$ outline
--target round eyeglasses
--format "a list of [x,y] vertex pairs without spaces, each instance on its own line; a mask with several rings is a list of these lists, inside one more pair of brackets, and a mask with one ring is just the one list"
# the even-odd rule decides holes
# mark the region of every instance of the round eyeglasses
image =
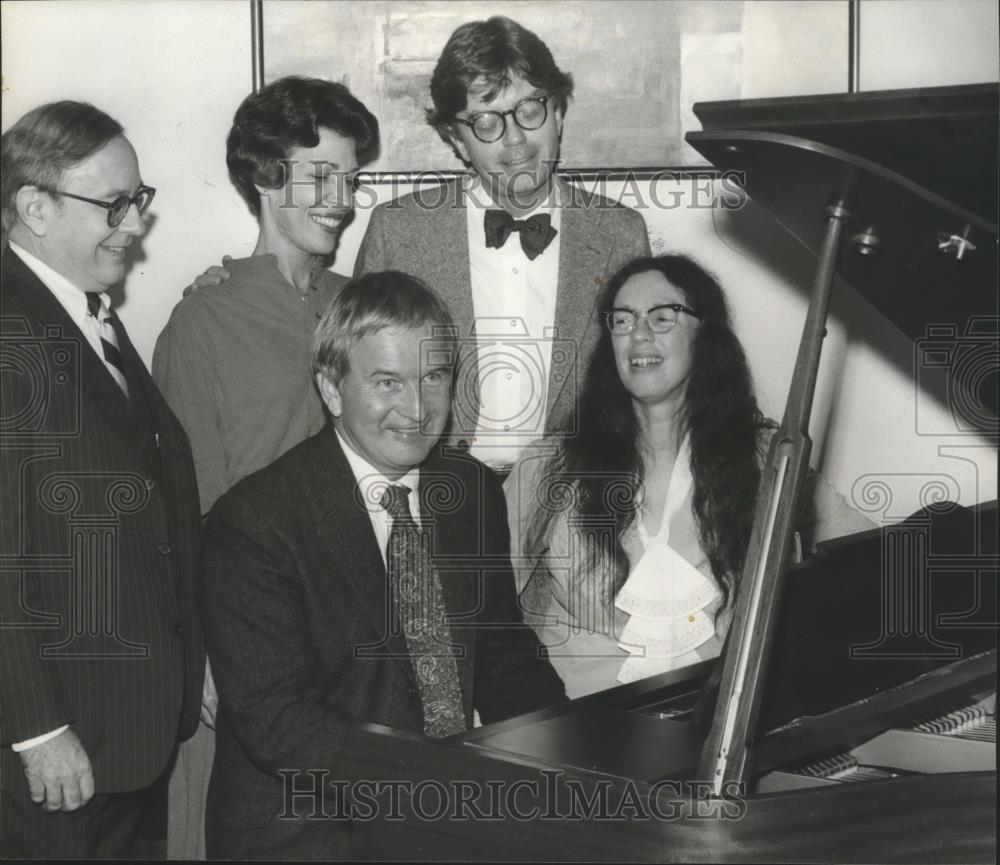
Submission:
[[681,304],[671,303],[652,307],[645,312],[639,313],[632,310],[621,308],[615,308],[605,314],[605,321],[608,328],[613,335],[627,335],[634,331],[640,319],[645,319],[651,331],[655,333],[664,333],[670,331],[677,323],[680,313],[684,313],[696,319],[701,319],[700,315],[691,309]]
[[154,198],[156,190],[154,188],[142,185],[133,197],[122,195],[109,202],[98,200],[59,190],[48,190],[55,194],[75,199],[104,208],[108,211],[107,220],[109,227],[117,227],[124,219],[130,206],[134,204],[140,215],[146,211]]
[[506,117],[512,116],[517,126],[524,130],[531,131],[539,129],[547,120],[547,101],[549,96],[524,98],[511,109],[503,112],[491,111],[481,112],[470,118],[455,118],[455,122],[463,123],[469,127],[477,139],[484,143],[492,143],[501,139],[506,131]]

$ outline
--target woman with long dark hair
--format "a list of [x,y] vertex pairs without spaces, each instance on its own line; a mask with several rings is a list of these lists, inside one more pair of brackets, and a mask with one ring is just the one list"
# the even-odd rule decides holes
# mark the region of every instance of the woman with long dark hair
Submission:
[[[589,366],[579,406],[577,436],[560,440],[542,440],[519,460],[506,484],[514,558],[524,606],[572,698],[718,655],[732,615],[732,604],[748,546],[763,462],[775,426],[759,410],[742,346],[732,329],[724,294],[717,281],[692,259],[675,254],[632,261],[611,278],[601,298],[600,319],[605,326]],[[803,545],[873,527],[817,475],[810,474],[798,525]]]

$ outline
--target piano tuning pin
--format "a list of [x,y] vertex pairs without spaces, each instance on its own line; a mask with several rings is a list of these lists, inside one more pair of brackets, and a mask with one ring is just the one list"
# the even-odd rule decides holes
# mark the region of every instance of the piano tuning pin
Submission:
[[968,224],[964,229],[962,235],[952,234],[942,231],[938,231],[938,242],[937,246],[938,250],[947,253],[951,252],[955,253],[957,260],[961,260],[967,251],[974,251],[977,246],[967,238],[971,228]]
[[866,229],[854,235],[851,239],[857,253],[861,255],[872,255],[878,252],[881,243],[881,239],[877,229],[873,226],[868,226]]

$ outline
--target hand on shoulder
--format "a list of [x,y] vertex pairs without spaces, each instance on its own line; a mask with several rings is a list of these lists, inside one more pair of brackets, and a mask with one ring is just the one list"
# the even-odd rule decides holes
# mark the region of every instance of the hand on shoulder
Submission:
[[194,291],[208,287],[212,287],[220,285],[226,281],[231,277],[231,273],[226,267],[232,260],[232,256],[224,255],[222,261],[222,265],[213,265],[208,268],[201,274],[197,276],[192,284],[187,286],[183,291],[183,296],[186,297]]

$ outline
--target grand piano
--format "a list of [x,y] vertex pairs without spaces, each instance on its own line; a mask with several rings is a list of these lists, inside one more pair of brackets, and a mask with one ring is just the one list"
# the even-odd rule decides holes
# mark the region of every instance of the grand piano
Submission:
[[[773,620],[758,640],[764,648],[751,721],[740,721],[747,766],[720,784],[706,776],[706,754],[719,728],[726,677],[735,649],[728,641],[723,657],[439,741],[368,724],[354,730],[343,750],[348,762],[337,767],[353,798],[352,856],[379,860],[751,862],[994,862],[996,858],[995,702],[997,665],[997,503],[967,508],[940,501],[897,524],[826,544],[808,561],[784,567]],[[687,139],[721,171],[740,172],[747,194],[918,344],[936,349],[926,360],[945,369],[936,397],[948,400],[958,425],[995,439],[997,434],[997,222],[998,84],[695,105],[703,129]],[[844,226],[831,245],[824,217],[832,203]]]

